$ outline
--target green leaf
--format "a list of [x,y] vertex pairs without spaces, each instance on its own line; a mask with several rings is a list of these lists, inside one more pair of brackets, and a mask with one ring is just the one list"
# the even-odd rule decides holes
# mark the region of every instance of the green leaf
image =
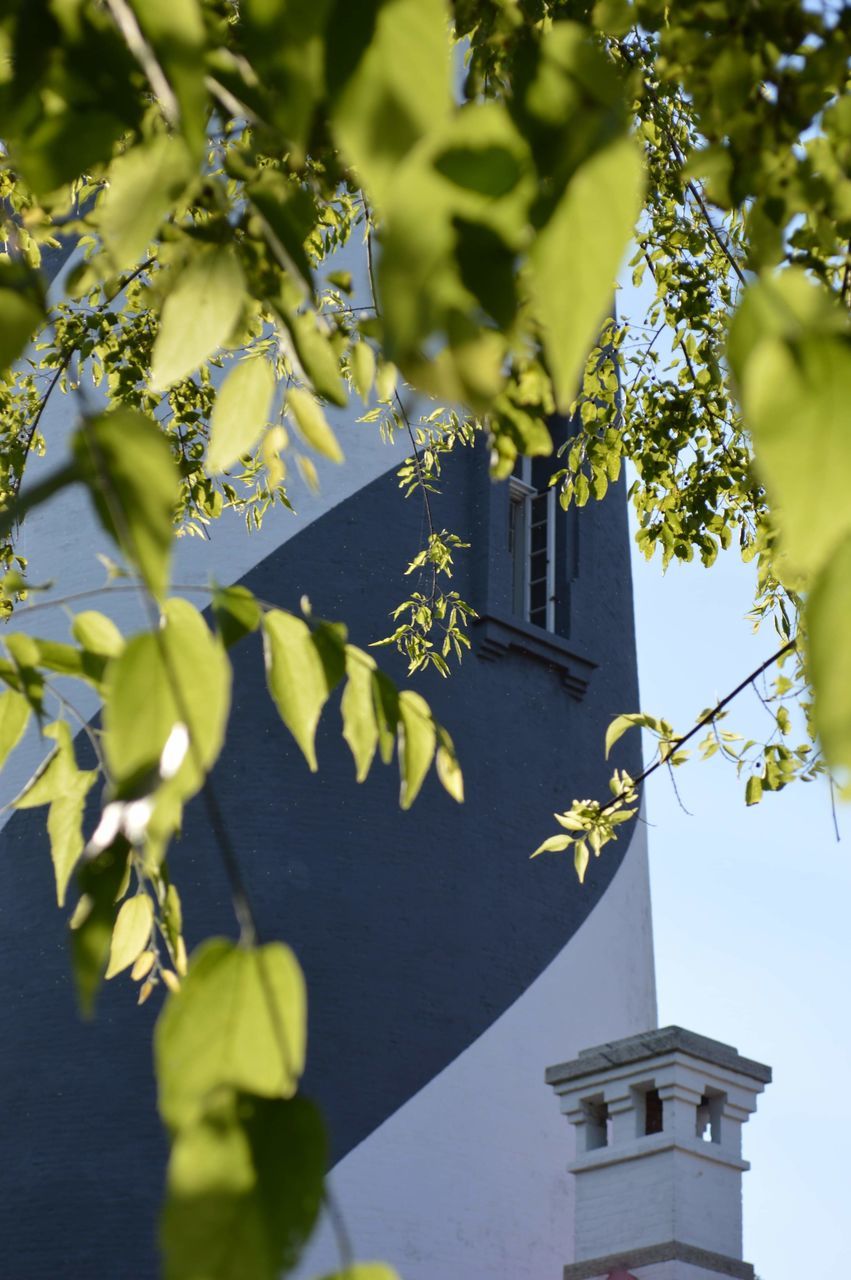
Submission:
[[32,709],[40,714],[43,706],[44,686],[43,675],[36,669],[40,657],[38,643],[31,637],[22,633],[13,633],[6,636],[5,643],[12,662],[12,671],[4,675],[4,679],[14,688],[25,696]]
[[22,353],[33,334],[44,319],[44,313],[34,300],[22,292],[12,288],[0,287],[0,373],[7,369]]
[[442,785],[449,795],[459,803],[464,803],[464,790],[463,775],[457,758],[452,740],[446,730],[438,727],[438,744],[435,761],[438,778]]
[[340,370],[338,358],[325,328],[320,326],[316,313],[310,308],[299,312],[296,307],[299,300],[290,297],[287,289],[283,291],[278,313],[289,335],[296,358],[317,394],[341,407],[345,407],[348,402],[347,392]]
[[552,375],[559,409],[566,411],[573,400],[587,354],[598,337],[602,322],[612,304],[616,278],[640,211],[643,188],[642,159],[635,141],[624,136],[592,155],[576,172],[547,223],[539,231],[530,253],[531,279],[535,309],[541,323],[544,348]]
[[154,913],[152,900],[147,893],[141,892],[123,902],[119,911],[112,934],[108,967],[105,976],[108,980],[132,965],[149,944],[153,925]]
[[131,148],[112,162],[108,172],[108,185],[105,195],[97,207],[97,221],[112,270],[118,272],[131,268],[142,258],[160,224],[186,186],[192,171],[190,158],[183,140],[173,135],[161,134]]
[[586,826],[582,819],[569,811],[564,813],[554,813],[555,820],[565,829],[573,832],[587,830]]
[[151,380],[151,389],[161,391],[190,374],[227,342],[240,317],[244,301],[245,283],[241,268],[232,249],[216,247],[201,249],[182,272],[163,305],[160,327],[153,349]]
[[96,683],[102,676],[105,660],[89,654],[89,662],[85,661],[88,655],[74,646],[56,641],[33,638],[37,649],[37,660],[38,666],[60,674],[85,679],[90,679]]
[[379,205],[392,182],[398,163],[417,142],[452,112],[448,6],[441,0],[389,0],[371,7],[375,13],[374,30],[357,7],[338,6],[329,36],[328,79],[333,94],[332,123],[337,143]]
[[427,703],[420,695],[411,690],[402,690],[398,698],[399,719],[401,788],[400,803],[403,809],[410,808],[420,790],[435,753],[437,737],[436,727]]
[[323,1278],[323,1280],[399,1280],[398,1273],[390,1267],[384,1264],[376,1262],[366,1262],[364,1263],[355,1263],[344,1271],[334,1273]]
[[67,887],[73,872],[83,852],[84,842],[82,829],[86,796],[99,777],[97,770],[79,772],[66,783],[61,793],[54,798],[48,810],[47,826],[56,886],[57,902],[60,908],[64,905]]
[[399,714],[399,695],[395,685],[384,673],[377,668],[373,675],[373,686],[374,704],[379,736],[378,745],[382,762],[386,765],[391,763],[396,743]]
[[316,1107],[306,1099],[270,1100],[243,1096],[218,1098],[199,1121],[182,1128],[176,1136],[169,1164],[161,1240],[165,1257],[165,1280],[274,1280],[291,1271],[315,1224],[321,1206],[326,1158],[326,1142],[321,1117]]
[[346,661],[341,650],[333,660],[316,644],[308,626],[300,619],[282,611],[274,610],[267,613],[263,620],[264,652],[268,688],[282,719],[301,749],[311,770],[316,772],[315,735],[321,712],[331,692],[342,677]]
[[10,689],[0,693],[0,769],[4,765],[10,753],[20,741],[26,729],[29,720],[31,708],[26,698],[14,690]]
[[[178,120],[170,123],[179,126],[193,153],[201,155],[206,142],[206,91],[204,82],[205,66],[204,50],[205,32],[200,0],[146,0],[133,6],[142,32],[151,45],[155,56],[170,85],[177,102]],[[158,81],[152,81],[151,87],[162,103],[163,98]]]
[[99,858],[83,863],[77,877],[80,897],[70,923],[70,938],[73,969],[81,1011],[86,1018],[92,1015],[95,996],[105,971],[117,911],[116,900],[125,878],[129,850],[125,841],[102,853]]
[[775,569],[792,587],[801,588],[800,575],[813,574],[825,563],[834,547],[851,531],[851,504],[847,501],[851,479],[851,443],[847,407],[851,400],[851,340],[846,317],[833,305],[825,291],[798,272],[789,271],[755,285],[747,293],[731,328],[729,350],[747,423],[753,436],[757,469],[765,483],[780,535],[781,555],[776,558]]
[[353,345],[350,354],[350,366],[355,389],[363,401],[367,402],[374,382],[376,365],[374,352],[370,344],[364,341],[360,341]]
[[762,797],[763,791],[762,778],[756,775],[751,775],[747,780],[745,793],[746,805],[751,806],[759,803]]
[[213,1091],[222,1086],[268,1097],[288,1097],[295,1093],[304,1065],[306,1042],[306,998],[303,975],[291,950],[279,942],[248,950],[223,939],[212,939],[203,944],[193,956],[180,992],[169,996],[156,1027],[154,1046],[160,1110],[165,1123],[175,1131],[199,1119]]
[[13,802],[15,809],[27,809],[49,804],[47,827],[55,876],[58,906],[63,906],[68,882],[83,850],[82,824],[85,798],[99,776],[97,771],[80,771],[77,766],[70,728],[66,722],[60,721],[44,727],[45,736],[54,739],[57,745]]
[[626,714],[616,717],[607,728],[605,739],[605,755],[608,760],[611,749],[615,744],[630,728],[640,725],[641,717],[635,714]]
[[302,169],[315,109],[325,94],[325,27],[335,8],[331,0],[314,0],[309,4],[290,5],[260,0],[241,0],[239,9],[241,42],[266,93],[270,119],[283,133],[293,170]]
[[286,398],[287,406],[294,418],[300,433],[308,444],[317,452],[335,462],[340,463],[344,462],[344,455],[320,405],[313,396],[302,388],[293,387],[288,390]]
[[66,788],[72,784],[78,772],[75,759],[70,728],[66,722],[58,721],[45,727],[43,731],[45,736],[56,741],[57,745],[36,771],[23,790],[13,802],[15,809],[35,808],[50,803],[63,793]]
[[120,409],[89,420],[75,433],[73,447],[81,477],[88,486],[98,516],[103,526],[155,595],[161,598],[167,586],[173,531],[174,513],[179,491],[179,478],[170,448],[162,432],[152,419],[131,410]]
[[574,867],[580,884],[583,884],[589,863],[590,857],[588,847],[584,840],[579,840],[575,843],[574,854]]
[[275,377],[271,365],[264,358],[254,358],[240,362],[230,371],[217,395],[210,421],[210,442],[206,459],[206,470],[211,475],[221,474],[234,464],[243,455],[251,452],[267,424],[275,391]]
[[814,721],[826,759],[831,766],[847,768],[851,763],[851,536],[834,553],[812,589],[806,607],[806,624],[808,659],[807,668],[814,694]]
[[121,633],[112,619],[97,611],[84,611],[74,617],[72,624],[72,635],[85,650],[93,654],[107,659],[119,656],[123,650],[125,642]]
[[[176,723],[185,723],[193,743],[171,785],[183,799],[196,792],[221,749],[230,705],[231,668],[222,646],[195,607],[181,598],[168,599],[163,609],[164,623],[156,635],[146,632],[130,639],[120,656],[109,665],[104,700],[104,747],[109,770],[120,791],[129,792],[135,784],[154,785],[163,748]],[[175,698],[174,688],[179,689],[179,703]]]
[[317,217],[317,207],[311,194],[304,188],[293,184],[279,171],[267,168],[260,171],[257,181],[247,187],[248,197],[265,224],[263,228],[266,238],[272,241],[274,257],[288,259],[312,292],[312,270],[304,245],[314,228]]
[[170,686],[163,664],[158,637],[146,633],[131,637],[120,656],[110,666],[104,700],[104,749],[110,771],[119,788],[136,778],[156,771],[165,742],[178,719]]
[[226,647],[229,648],[244,636],[257,630],[260,625],[262,617],[261,609],[252,593],[245,587],[238,585],[224,587],[216,586],[213,591],[211,604],[218,630]]
[[346,669],[347,679],[341,702],[341,711],[343,722],[343,736],[351,751],[355,762],[357,782],[363,781],[369,772],[378,743],[378,727],[374,705],[373,682],[374,662],[370,656],[351,645],[346,645]]
[[545,840],[530,856],[534,857],[546,852],[559,852],[563,851],[573,842],[572,837],[565,835],[554,835]]

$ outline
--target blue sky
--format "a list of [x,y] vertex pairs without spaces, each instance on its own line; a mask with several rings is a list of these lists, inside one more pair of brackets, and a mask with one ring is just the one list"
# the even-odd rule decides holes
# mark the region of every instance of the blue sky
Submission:
[[[744,1133],[745,1156],[754,1167],[744,1178],[745,1256],[764,1280],[791,1280],[831,1273],[849,1258],[846,1153],[851,1146],[851,1109],[844,1093],[851,1076],[851,1024],[846,1007],[851,984],[848,918],[851,884],[848,844],[851,834],[848,810],[837,810],[842,842],[836,843],[827,784],[796,785],[747,810],[734,769],[716,759],[677,771],[678,790],[691,815],[683,814],[663,770],[649,781],[647,794],[660,1024],[677,1023],[735,1045],[744,1054],[772,1064],[775,1077]],[[633,554],[642,710],[667,716],[678,727],[687,728],[701,709],[729,690],[770,652],[773,635],[753,637],[745,615],[752,597],[752,573],[731,550],[709,572],[698,565],[674,565],[663,575],[659,564]],[[729,727],[759,727],[766,714],[753,693],[745,693],[731,711]]]

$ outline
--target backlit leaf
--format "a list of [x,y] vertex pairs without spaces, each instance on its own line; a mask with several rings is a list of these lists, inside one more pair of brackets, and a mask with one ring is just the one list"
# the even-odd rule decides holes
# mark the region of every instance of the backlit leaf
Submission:
[[271,366],[266,359],[254,358],[241,362],[231,369],[217,395],[210,421],[210,440],[206,460],[206,468],[209,474],[216,475],[226,471],[243,455],[251,452],[267,424],[275,391],[275,377]]
[[392,1268],[382,1263],[374,1262],[354,1263],[345,1270],[323,1277],[323,1280],[399,1280],[398,1273]]
[[29,721],[31,707],[25,697],[14,690],[9,689],[0,693],[0,769],[4,765],[9,755],[22,737]]
[[[206,90],[204,83],[204,25],[200,0],[145,0],[133,6],[144,36],[149,41],[156,59],[170,86],[177,103],[178,119],[172,123],[178,125],[193,151],[200,153],[206,140],[205,129]],[[155,79],[150,86],[162,102],[164,97]]]
[[0,287],[0,374],[6,369],[21,355],[29,340],[44,318],[43,312],[33,299],[21,292],[12,288]]
[[343,720],[343,736],[348,744],[354,758],[358,783],[363,781],[369,771],[378,743],[378,728],[374,706],[373,681],[374,661],[361,650],[350,645],[346,646],[346,667],[347,679],[341,702],[341,712]]
[[376,18],[373,31],[358,8],[346,5],[338,7],[330,37],[328,80],[336,98],[333,108],[333,125],[337,141],[377,203],[381,202],[400,159],[433,127],[448,116],[451,109],[451,73],[447,30],[449,15],[444,0],[389,0],[375,6]]
[[545,840],[530,856],[535,857],[542,853],[549,852],[560,852],[566,849],[572,842],[572,837],[565,835],[554,835]]
[[438,743],[435,760],[435,765],[438,778],[442,785],[449,795],[459,803],[464,803],[464,787],[462,771],[455,752],[454,745],[448,733],[441,727],[438,731]]
[[402,780],[400,803],[403,809],[410,808],[418,794],[433,759],[437,740],[436,727],[427,703],[420,695],[411,690],[402,690],[399,695],[400,769]]
[[125,842],[105,852],[93,861],[83,861],[77,876],[80,897],[70,923],[70,939],[73,970],[79,1003],[84,1016],[91,1016],[95,997],[106,967],[114,925],[117,913],[116,899],[125,877],[129,849]]
[[121,271],[133,267],[145,252],[160,224],[186,185],[191,173],[191,161],[182,139],[173,135],[161,134],[129,149],[111,163],[108,173],[108,188],[97,208],[97,220],[112,270]]
[[564,410],[574,398],[582,367],[612,303],[616,278],[639,213],[643,187],[641,155],[633,139],[623,137],[591,156],[572,178],[551,217],[538,234],[531,250],[532,286],[536,311],[541,323],[545,353],[552,374],[559,407]]
[[344,666],[342,653],[337,664],[331,665],[315,642],[309,627],[300,619],[290,614],[275,610],[267,613],[263,620],[264,649],[267,681],[270,693],[284,722],[300,747],[312,772],[316,771],[315,736],[320,715],[330,693],[342,677]]
[[137,959],[149,944],[154,917],[153,904],[148,894],[140,892],[124,901],[118,913],[111,940],[109,961],[105,976],[107,980],[134,964]]
[[352,376],[356,391],[363,401],[367,402],[374,382],[376,365],[374,352],[370,344],[364,341],[360,341],[353,345],[350,355],[350,365]]
[[155,1056],[161,1115],[168,1126],[177,1130],[199,1118],[214,1090],[222,1086],[268,1097],[289,1097],[295,1092],[304,1064],[306,1041],[306,1000],[303,976],[293,953],[280,942],[249,950],[223,939],[212,939],[203,944],[193,956],[179,994],[170,996],[158,1021],[155,1036]]
[[57,745],[36,771],[21,793],[14,799],[14,807],[20,809],[34,808],[51,802],[63,794],[67,787],[72,785],[78,771],[74,754],[70,728],[66,722],[60,721],[44,727],[44,736],[55,740]]
[[160,327],[153,349],[151,383],[153,390],[165,390],[175,382],[194,372],[203,362],[226,343],[240,316],[244,297],[244,278],[236,257],[230,249],[215,247],[198,252],[181,274],[163,306]]
[[847,502],[851,479],[851,433],[848,429],[848,405],[851,401],[851,340],[846,319],[821,288],[792,270],[757,284],[747,293],[731,329],[729,351],[739,387],[745,418],[753,436],[757,468],[764,479],[779,530],[782,555],[776,561],[777,572],[798,587],[797,575],[815,573],[851,529],[851,503]]
[[806,609],[808,662],[808,672],[814,692],[814,715],[816,727],[825,756],[831,766],[848,768],[851,763],[851,538],[846,538],[819,576],[810,594]]
[[218,630],[226,647],[229,648],[244,636],[257,630],[261,622],[262,612],[253,594],[245,587],[238,585],[224,587],[214,587],[211,604]]
[[749,807],[760,802],[763,790],[762,779],[756,775],[751,775],[747,780],[745,794],[746,803]]
[[178,495],[178,473],[168,444],[160,428],[149,418],[131,410],[119,409],[88,420],[75,434],[73,447],[81,477],[88,486],[97,513],[103,526],[155,595],[161,596],[166,589],[173,534],[174,511]]
[[279,312],[280,317],[285,327],[297,360],[318,395],[342,407],[347,404],[347,394],[340,370],[337,357],[325,327],[321,325],[313,309],[297,310],[298,298],[292,298],[285,289]]
[[61,908],[64,904],[68,883],[84,849],[83,822],[86,797],[99,776],[96,770],[79,772],[66,783],[61,793],[57,795],[51,803],[48,811],[47,826],[56,886],[57,902]]
[[300,433],[308,444],[317,452],[335,462],[340,463],[344,462],[344,457],[333,431],[328,423],[322,408],[313,396],[302,388],[292,387],[287,393],[287,406],[294,418]]
[[89,652],[107,658],[117,657],[124,648],[124,638],[115,623],[108,617],[96,611],[84,611],[74,617],[72,624],[72,633],[80,645]]
[[585,840],[579,840],[575,842],[574,853],[574,867],[580,884],[584,883],[584,879],[588,868],[590,857],[589,851]]
[[174,1140],[167,1178],[167,1196],[161,1231],[166,1280],[274,1280],[291,1270],[315,1224],[321,1205],[327,1148],[319,1110],[306,1099],[270,1100],[239,1095],[216,1098],[200,1120],[181,1129]]
[[26,809],[49,804],[47,827],[54,870],[58,905],[63,906],[69,880],[83,850],[82,823],[86,796],[98,777],[97,771],[80,771],[77,766],[70,728],[66,722],[60,721],[44,728],[45,736],[55,739],[57,746],[13,803],[15,808]]
[[[221,750],[230,703],[231,668],[220,641],[214,636],[198,611],[187,601],[173,597],[164,606],[164,625],[156,635],[147,632],[131,638],[120,656],[109,666],[104,704],[104,747],[111,774],[122,789],[131,788],[150,774],[148,786],[154,783],[165,743],[177,723],[186,724],[192,743],[173,782],[173,790],[185,799],[201,786],[202,772],[209,769]],[[175,698],[175,687],[180,691],[179,703]]]

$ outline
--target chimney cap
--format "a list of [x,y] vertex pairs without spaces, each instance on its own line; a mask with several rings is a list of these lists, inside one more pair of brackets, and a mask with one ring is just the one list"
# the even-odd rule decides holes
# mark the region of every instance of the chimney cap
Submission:
[[631,1037],[600,1045],[581,1051],[576,1059],[547,1068],[545,1078],[547,1083],[552,1085],[589,1076],[616,1066],[627,1065],[675,1051],[684,1052],[695,1058],[732,1070],[765,1084],[772,1081],[772,1072],[769,1066],[741,1056],[734,1047],[698,1034],[678,1026],[669,1026]]

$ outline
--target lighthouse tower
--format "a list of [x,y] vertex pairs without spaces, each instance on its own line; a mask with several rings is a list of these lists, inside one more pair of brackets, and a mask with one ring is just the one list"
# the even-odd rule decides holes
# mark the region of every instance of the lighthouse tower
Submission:
[[[542,1064],[656,1025],[649,889],[643,825],[626,828],[578,885],[571,865],[558,855],[529,862],[529,854],[552,829],[552,814],[578,796],[606,795],[608,773],[601,746],[610,717],[638,706],[626,504],[622,483],[581,511],[563,512],[547,489],[547,460],[520,469],[511,484],[493,484],[485,442],[450,456],[432,518],[472,545],[458,556],[454,586],[477,610],[472,652],[452,678],[415,677],[422,692],[453,736],[465,774],[466,802],[459,807],[430,779],[412,810],[399,811],[397,777],[378,767],[358,786],[334,705],[326,709],[318,739],[319,772],[311,775],[268,698],[257,636],[234,647],[234,712],[213,780],[265,937],[289,941],[306,973],[309,1005],[308,1066],[303,1088],[323,1106],[331,1142],[331,1180],[358,1257],[384,1258],[408,1280],[509,1280],[556,1277],[572,1254],[569,1180],[564,1170],[562,1136],[539,1080]],[[158,1275],[156,1222],[167,1152],[155,1107],[150,1045],[156,998],[140,1009],[126,977],[105,984],[93,1024],[80,1023],[69,975],[66,921],[57,909],[43,812],[3,810],[0,820],[0,1080],[7,1154],[0,1168],[0,1222],[5,1274],[23,1280]],[[210,529],[210,540],[181,539],[176,552],[175,582],[241,582],[262,598],[295,610],[306,591],[317,615],[346,622],[353,642],[366,646],[391,631],[390,612],[405,593],[404,567],[421,546],[423,515],[416,498],[403,501],[396,474],[406,443],[382,444],[374,428],[340,414],[334,420],[347,463],[321,469],[318,495],[294,482],[290,495],[298,515],[275,509],[255,536],[227,515]],[[20,541],[34,581],[55,581],[63,593],[87,590],[104,579],[97,553],[114,554],[81,492],[72,489],[24,521]],[[204,813],[194,805],[170,854],[170,873],[182,894],[187,944],[236,931],[225,882]],[[43,422],[50,467],[63,461],[76,406],[55,397]],[[3,772],[1,803],[10,800],[45,753],[36,735],[20,746]],[[111,614],[127,634],[147,625],[131,594],[84,602]],[[305,1263],[305,1275],[333,1272],[339,1259],[325,1223]],[[65,640],[70,622],[62,609],[44,609],[33,620],[38,635]],[[407,680],[404,665],[389,648],[375,651],[399,684]],[[634,773],[641,767],[637,744],[625,739],[620,763]]]

